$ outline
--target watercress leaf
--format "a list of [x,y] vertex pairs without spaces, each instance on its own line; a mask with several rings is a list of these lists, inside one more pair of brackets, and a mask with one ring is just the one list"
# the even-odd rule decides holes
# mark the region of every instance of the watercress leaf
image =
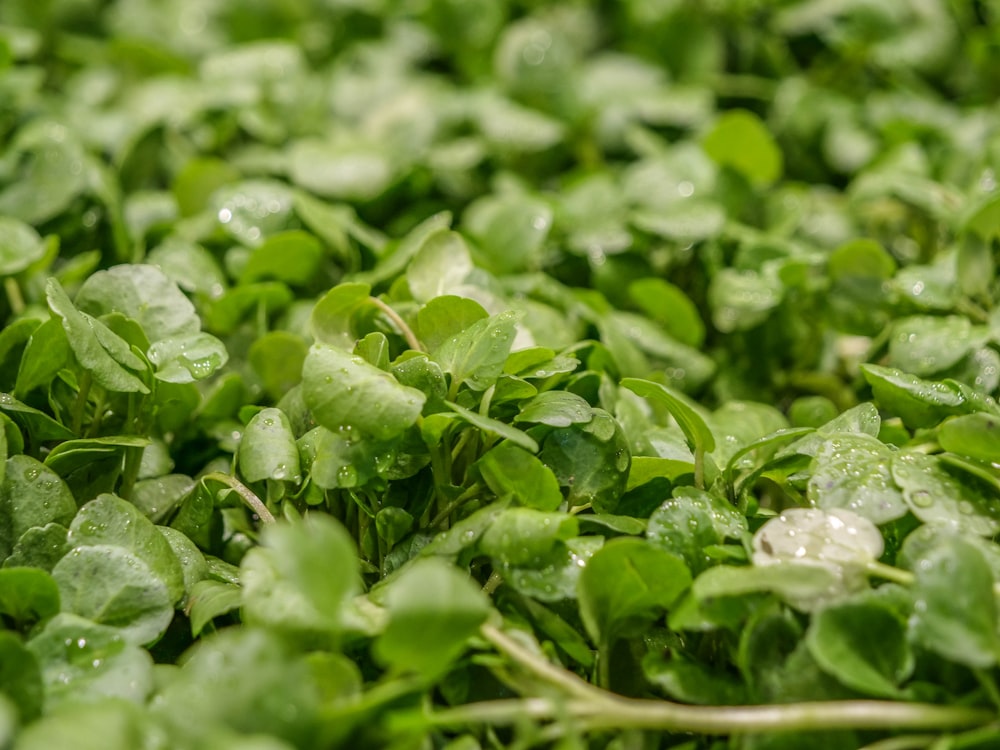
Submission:
[[997,632],[997,611],[993,588],[993,579],[983,555],[971,544],[958,537],[951,537],[945,543],[934,546],[919,559],[914,566],[915,580],[913,587],[914,604],[911,626],[914,636],[921,645],[954,661],[975,668],[988,668],[996,664],[1000,648]]
[[890,699],[900,697],[899,684],[911,674],[915,660],[907,638],[905,621],[889,608],[870,601],[854,603],[847,602],[824,608],[814,614],[804,639],[807,647],[819,666],[846,686],[868,695]]
[[398,436],[417,421],[427,397],[421,391],[400,384],[393,376],[338,348],[317,343],[309,351],[303,369],[303,398],[318,423],[334,431],[346,427],[356,428],[362,434],[385,440]]
[[691,573],[680,557],[635,538],[617,538],[607,542],[587,562],[580,576],[578,594],[581,617],[588,633],[595,642],[607,644],[649,622],[671,607],[691,583]]
[[118,698],[142,705],[152,692],[154,679],[152,658],[147,651],[125,640],[117,629],[95,623],[73,614],[60,613],[46,623],[44,627],[31,638],[27,645],[38,661],[44,681],[47,711],[61,705],[80,701],[95,702],[107,698]]
[[[556,613],[535,601],[528,592],[522,592],[527,594],[520,602],[531,619],[540,631],[552,639],[559,648],[585,669],[591,669],[594,664],[594,654],[586,640],[580,633],[578,629],[572,626]],[[575,593],[576,583],[575,578],[570,591]],[[578,571],[581,566],[576,566]]]
[[322,258],[322,248],[319,241],[312,235],[299,229],[274,234],[270,236],[254,249],[243,268],[240,278],[241,283],[250,283],[264,279],[275,279],[293,286],[306,286],[314,281],[319,271]]
[[[553,545],[552,549],[543,557],[538,566],[526,566],[502,565],[499,569],[505,582],[522,594],[535,600],[547,602],[557,602],[576,598],[581,573],[590,559],[604,544],[606,540],[600,536],[586,536],[567,539],[565,543]],[[582,642],[582,636],[577,636]]]
[[260,734],[289,741],[295,747],[313,746],[319,691],[308,662],[279,633],[263,628],[231,628],[201,640],[183,656],[180,670],[169,683],[157,692],[151,707],[153,715],[170,726],[184,742],[185,746],[194,746],[206,727],[225,726],[247,737]]
[[397,358],[390,367],[390,371],[401,384],[420,390],[428,397],[423,410],[424,414],[430,414],[447,408],[444,402],[447,395],[447,384],[444,374],[439,365],[422,352],[413,352]]
[[358,487],[366,485],[390,464],[394,457],[393,451],[389,446],[367,438],[355,436],[349,428],[334,432],[321,427],[308,434],[315,438],[315,456],[311,469],[311,479],[319,487],[325,489]]
[[116,266],[89,276],[77,294],[76,303],[79,310],[97,317],[114,312],[119,312],[139,323],[148,338],[152,342],[173,338],[182,338],[200,331],[200,320],[191,301],[182,293],[176,283],[156,266],[140,264]]
[[516,332],[516,323],[520,317],[519,313],[507,311],[487,318],[478,320],[457,334],[447,339],[431,353],[431,357],[440,364],[443,370],[452,376],[451,394],[456,393],[458,385],[464,383],[474,390],[481,391],[494,384],[502,372],[504,363],[510,352]]
[[893,457],[891,466],[893,479],[903,492],[903,497],[912,513],[923,522],[947,524],[965,533],[988,537],[994,537],[1000,529],[1000,509],[982,486],[973,481],[962,481],[943,464],[939,458],[916,452],[901,452]]
[[157,531],[166,539],[179,563],[182,570],[184,593],[179,606],[186,606],[190,599],[191,593],[195,584],[209,576],[209,568],[204,556],[191,539],[175,529],[164,526],[156,526]]
[[539,459],[512,441],[505,441],[488,452],[478,461],[477,466],[487,486],[498,496],[510,495],[521,505],[543,511],[557,509],[563,501],[558,481],[550,469]]
[[753,541],[753,560],[755,567],[787,562],[824,565],[836,570],[849,567],[864,567],[867,563],[880,557],[883,551],[884,543],[881,533],[870,521],[850,511],[838,508],[829,511],[801,508],[789,508],[767,522],[755,533]]
[[30,225],[9,216],[0,216],[0,275],[7,276],[15,274],[25,270],[32,264],[44,257],[46,248],[37,232]]
[[953,315],[940,317],[934,316],[912,316],[896,320],[893,326],[893,332],[889,342],[889,365],[920,377],[927,377],[953,366],[974,348],[981,345],[985,337],[985,331],[977,331],[966,317]]
[[707,492],[688,487],[676,488],[672,497],[664,501],[650,516],[646,532],[646,536],[650,544],[681,557],[695,576],[714,562],[704,551],[707,546],[720,544],[727,538],[740,538],[747,530],[746,518],[727,502]]
[[143,369],[143,363],[132,355],[127,344],[122,339],[105,327],[103,323],[77,310],[54,278],[46,283],[46,296],[51,310],[59,317],[66,332],[70,346],[81,366],[91,374],[96,382],[111,391],[150,393],[144,383],[122,366],[118,360],[128,359],[133,369]]
[[451,337],[456,336],[476,322],[489,316],[486,311],[477,301],[468,298],[446,294],[432,298],[418,310],[417,317],[417,333],[422,343],[431,351],[436,351]]
[[553,222],[553,209],[544,201],[529,195],[511,192],[498,195],[485,196],[472,203],[462,216],[463,224],[476,242],[486,268],[499,274],[507,274],[535,270],[542,265],[542,251]]
[[49,523],[44,526],[34,526],[26,530],[17,541],[9,557],[3,561],[3,567],[31,567],[50,572],[55,565],[71,548],[67,542],[68,529],[56,523]]
[[197,636],[201,634],[206,625],[217,617],[239,609],[243,600],[243,592],[241,586],[209,579],[203,579],[194,584],[191,590],[186,610],[190,619],[192,636]]
[[368,304],[371,291],[370,285],[358,282],[345,282],[334,287],[319,299],[314,307],[310,317],[310,332],[317,343],[334,345],[344,349],[351,349],[357,337],[357,332],[353,322],[354,315],[364,306]]
[[539,457],[553,472],[562,487],[566,488],[568,504],[572,507],[589,503],[596,512],[614,514],[625,490],[632,455],[622,428],[611,415],[600,409],[592,409],[593,417],[589,422],[551,430],[543,439]]
[[937,437],[939,444],[946,450],[983,461],[996,462],[1000,459],[1000,420],[994,415],[980,412],[946,419],[939,427]]
[[211,206],[220,226],[227,235],[247,246],[254,247],[260,244],[263,238],[286,228],[291,213],[294,196],[293,190],[283,182],[265,179],[252,179],[221,187],[212,194]]
[[783,284],[774,274],[731,268],[723,268],[712,279],[708,293],[709,302],[712,312],[712,322],[721,333],[728,333],[750,330],[765,322],[782,301],[784,294]]
[[288,155],[290,177],[295,183],[305,189],[322,196],[344,200],[367,201],[375,199],[389,187],[396,177],[396,167],[385,152],[374,144],[360,143],[346,143],[334,144],[312,139],[305,139],[293,142]]
[[460,287],[473,268],[468,248],[461,234],[442,227],[427,236],[422,242],[409,264],[407,271],[407,282],[414,299],[420,302],[428,302],[436,297],[452,294]]
[[184,592],[183,570],[169,543],[148,518],[143,515],[135,506],[113,495],[103,494],[82,506],[70,526],[67,541],[73,547],[105,546],[114,545],[134,555],[148,566],[148,572],[162,582],[166,589],[171,605],[180,600]]
[[32,332],[20,361],[14,392],[15,397],[24,398],[36,388],[49,386],[59,371],[70,363],[72,355],[66,333],[58,319],[51,319],[44,322]]
[[800,439],[784,449],[780,450],[777,455],[781,457],[793,453],[810,456],[814,456],[824,446],[831,435],[842,433],[862,434],[878,437],[881,426],[881,418],[876,407],[871,402],[865,402],[842,412],[837,416],[818,427],[815,433]]
[[241,575],[243,586],[243,614],[247,622],[280,629],[318,631],[336,635],[344,628],[345,604],[360,588],[359,564],[355,553],[354,542],[341,525],[329,517],[311,514],[299,524],[268,526],[261,535],[262,546],[249,551],[242,562]]
[[148,352],[149,361],[156,367],[155,378],[170,383],[189,383],[207,378],[226,364],[229,356],[225,346],[219,339],[209,333],[199,332],[193,334],[158,340],[151,345]]
[[883,524],[901,517],[909,511],[901,492],[894,482],[890,466],[893,459],[893,451],[880,441],[866,434],[832,434],[814,456],[808,490],[810,500],[821,509],[846,508],[876,524]]
[[932,427],[948,416],[975,411],[968,404],[966,399],[954,388],[944,383],[926,381],[897,369],[870,364],[861,365],[861,370],[872,389],[876,402],[884,409],[901,418],[905,425],[911,428]]
[[644,278],[632,282],[628,288],[629,297],[652,319],[665,327],[667,333],[682,343],[692,347],[701,347],[705,337],[705,327],[697,308],[688,296],[677,286],[658,278]]
[[0,557],[8,557],[15,543],[30,529],[52,523],[68,525],[77,511],[76,503],[67,485],[57,474],[38,461],[26,455],[18,454],[7,459],[3,483],[0,487]]
[[589,422],[593,417],[593,413],[589,403],[578,395],[568,391],[545,391],[522,405],[520,412],[514,417],[514,422],[524,422],[536,424],[544,424],[554,427],[567,427],[573,424]]
[[146,258],[148,264],[159,268],[181,289],[188,292],[199,292],[209,296],[223,293],[227,285],[227,278],[215,257],[203,246],[174,235],[166,238],[149,252]]
[[740,597],[759,592],[773,592],[793,606],[804,611],[811,611],[827,604],[844,593],[844,585],[837,573],[832,568],[788,562],[780,562],[762,567],[718,565],[704,571],[693,581],[692,592],[695,597],[703,602],[709,602],[721,597]]
[[167,586],[142,558],[120,546],[106,545],[89,545],[75,548],[65,555],[54,567],[52,574],[59,586],[63,612],[78,614],[94,622],[116,628],[125,641],[139,645],[151,643],[163,635],[173,616],[173,601]]
[[501,421],[479,414],[447,400],[446,405],[463,421],[480,429],[485,432],[508,440],[523,449],[531,453],[536,453],[539,448],[537,442],[526,433]]
[[721,165],[733,168],[753,184],[764,187],[774,182],[781,176],[783,168],[782,152],[765,124],[754,114],[746,110],[731,110],[719,118],[712,129],[705,137],[702,143],[705,152]]
[[733,681],[730,675],[718,670],[714,670],[677,652],[672,651],[666,654],[650,652],[642,660],[642,672],[652,685],[673,699],[696,705],[738,705],[746,702],[746,691],[743,685]]
[[256,482],[267,479],[297,483],[301,480],[299,454],[288,418],[279,408],[266,408],[255,414],[242,433],[238,454],[240,472],[247,481]]
[[53,448],[45,458],[45,465],[71,483],[73,473],[93,463],[101,461],[115,459],[119,461],[128,448],[144,448],[150,444],[148,439],[136,436],[123,435],[97,438],[70,440],[63,441]]
[[47,572],[32,567],[6,567],[0,570],[0,614],[12,629],[26,631],[39,622],[59,612],[60,606],[58,586]]
[[578,533],[578,523],[576,518],[565,514],[536,510],[532,508],[509,508],[496,516],[479,541],[479,547],[482,552],[504,564],[513,566],[539,568],[545,561],[545,557],[558,542],[567,540]]
[[[395,672],[414,672],[428,680],[439,677],[464,650],[469,639],[474,636],[491,611],[488,599],[466,575],[442,560],[434,558],[418,559],[406,567],[385,589],[384,600],[389,619],[384,631],[374,644],[376,658]],[[432,598],[425,594],[430,591],[437,592]]]
[[692,449],[710,452],[715,450],[715,438],[705,419],[694,404],[686,396],[664,385],[634,378],[624,378],[620,385],[642,397],[663,405],[680,426]]

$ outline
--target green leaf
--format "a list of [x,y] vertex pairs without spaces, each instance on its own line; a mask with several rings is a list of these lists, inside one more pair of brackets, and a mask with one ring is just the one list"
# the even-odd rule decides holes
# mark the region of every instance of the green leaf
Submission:
[[1000,459],[1000,420],[995,414],[975,413],[946,419],[939,427],[937,438],[939,443],[945,450],[982,460],[997,463]]
[[243,589],[239,586],[210,579],[206,579],[197,582],[192,589],[187,608],[190,619],[192,636],[197,636],[201,633],[207,624],[217,617],[239,609],[243,600]]
[[552,471],[540,460],[514,442],[506,441],[493,448],[480,459],[477,465],[487,486],[498,496],[511,495],[521,505],[539,510],[555,510],[563,503],[563,497],[559,487],[559,483]]
[[465,384],[477,391],[484,390],[494,383],[503,371],[503,367],[514,340],[519,313],[508,311],[475,322],[457,334],[447,339],[431,353],[432,359],[439,363],[444,371],[452,376],[451,393],[455,394],[458,384]]
[[25,531],[16,542],[10,555],[3,563],[3,567],[31,567],[50,572],[58,561],[71,549],[67,542],[68,528],[55,523],[49,523],[44,526],[34,526]]
[[895,321],[889,345],[889,365],[921,377],[926,377],[943,371],[953,366],[974,348],[982,344],[986,333],[976,331],[967,318],[960,316],[912,316]]
[[58,585],[46,571],[28,567],[6,567],[0,570],[0,614],[8,624],[13,624],[16,629],[26,631],[39,622],[59,612],[60,606]]
[[32,264],[44,257],[46,249],[41,237],[30,225],[9,216],[0,216],[0,275],[7,276],[15,274],[25,270]]
[[846,508],[876,524],[883,524],[901,517],[909,510],[898,487],[894,483],[890,467],[894,452],[877,439],[865,434],[835,433],[829,437],[814,457],[808,487],[809,499],[821,509]]
[[937,457],[915,452],[901,452],[893,458],[891,467],[894,481],[902,489],[904,498],[912,513],[924,523],[943,523],[963,532],[993,538],[1000,530],[1000,509],[993,498],[987,495],[985,487],[968,481],[963,481],[949,470]]
[[631,452],[622,428],[611,415],[601,409],[592,409],[593,417],[589,422],[551,430],[543,439],[539,457],[553,472],[562,487],[566,488],[568,504],[572,507],[589,503],[598,513],[615,513],[625,489],[631,461]]
[[587,563],[580,578],[578,595],[581,616],[588,633],[595,642],[609,643],[647,624],[673,605],[691,583],[691,574],[682,559],[642,540],[631,538],[618,538],[607,542]]
[[134,370],[144,370],[144,363],[132,354],[126,342],[107,328],[104,324],[88,315],[77,310],[54,278],[46,283],[46,296],[51,310],[59,317],[66,332],[69,343],[81,366],[91,374],[96,382],[111,391],[149,393],[149,389],[132,373],[125,369],[123,364]]
[[319,271],[322,258],[322,248],[319,241],[311,234],[297,229],[272,235],[254,249],[243,268],[240,278],[241,283],[250,283],[264,279],[275,279],[293,286],[298,285],[305,286],[313,282]]
[[557,543],[577,535],[578,523],[575,517],[553,512],[546,512],[529,508],[510,508],[497,515],[479,541],[480,550],[503,564],[520,567],[541,567],[547,555]]
[[116,628],[125,641],[139,645],[149,644],[163,635],[173,616],[173,600],[167,586],[142,558],[120,546],[104,545],[90,545],[75,548],[64,556],[53,569],[52,574],[59,586],[63,612],[78,614],[94,622]]
[[72,351],[65,331],[58,319],[49,319],[33,330],[22,356],[13,395],[23,399],[35,388],[48,387],[61,369],[67,366],[71,361]]
[[28,647],[37,659],[45,686],[46,706],[49,711],[60,705],[80,701],[95,702],[105,698],[118,698],[142,705],[152,692],[154,679],[153,661],[148,652],[136,645],[127,642],[116,628],[101,625],[72,614],[63,613],[53,617],[28,643]]
[[200,331],[200,320],[193,305],[174,282],[161,269],[150,265],[135,264],[116,266],[89,276],[77,295],[76,302],[79,311],[98,317],[117,311],[138,322],[151,342],[186,337]]
[[[499,569],[506,584],[527,597],[540,601],[553,602],[576,599],[581,573],[595,553],[603,547],[605,540],[602,536],[584,536],[569,539],[561,544],[554,544],[549,552],[534,566],[501,565]],[[580,525],[584,526],[583,516]],[[592,653],[588,659],[593,659]]]
[[677,286],[658,278],[644,278],[632,282],[628,288],[629,295],[643,310],[651,318],[663,326],[669,335],[686,345],[698,348],[704,343],[705,327],[697,308],[688,296]]
[[514,417],[514,422],[524,422],[536,424],[544,424],[554,427],[568,427],[573,424],[586,424],[593,418],[593,411],[588,402],[576,394],[566,391],[545,391],[522,405],[520,412]]
[[247,361],[261,379],[263,387],[268,396],[276,402],[301,381],[302,368],[308,352],[308,346],[301,336],[285,331],[269,331],[255,340],[247,353]]
[[645,535],[651,544],[682,558],[692,573],[696,574],[712,564],[712,560],[704,551],[707,546],[721,544],[726,538],[739,539],[747,530],[747,523],[742,514],[727,502],[707,492],[688,487],[676,488],[673,497],[664,501],[650,516]]
[[69,528],[67,543],[76,548],[96,546],[101,548],[111,545],[118,547],[134,555],[148,566],[149,573],[160,580],[166,588],[171,605],[180,600],[184,592],[183,570],[169,543],[154,525],[133,505],[113,495],[103,494],[86,504],[80,509]]
[[900,417],[908,427],[915,428],[934,426],[947,416],[973,411],[962,394],[948,384],[924,380],[896,369],[869,364],[861,365],[862,372],[871,386],[876,401],[883,409]]
[[297,483],[301,481],[298,450],[288,417],[280,409],[266,408],[255,414],[244,430],[240,442],[238,457],[240,472],[247,481],[256,482],[267,479]]
[[462,217],[463,224],[478,244],[485,266],[494,272],[503,274],[535,270],[541,266],[543,249],[553,222],[553,211],[547,203],[531,196],[515,193],[486,195],[471,204]]
[[310,332],[317,343],[333,345],[345,349],[352,348],[358,336],[353,321],[354,314],[370,302],[371,287],[367,283],[348,282],[337,285],[317,301],[310,316]]
[[720,597],[738,597],[757,592],[773,592],[798,608],[807,610],[814,609],[834,598],[842,592],[841,580],[835,571],[826,567],[796,564],[791,562],[783,562],[761,567],[753,566],[738,567],[722,565],[710,568],[701,573],[693,582],[692,591],[695,597],[704,602],[708,602]]
[[[397,673],[414,672],[428,680],[440,677],[466,648],[468,640],[474,636],[490,612],[488,599],[465,574],[442,560],[429,558],[415,561],[387,586],[384,595],[384,602],[388,612],[388,622],[384,631],[374,644],[374,652],[378,660]],[[427,596],[427,592],[436,592],[433,597]]]
[[23,534],[33,527],[43,527],[50,522],[67,526],[77,512],[76,503],[69,489],[60,477],[37,460],[22,454],[7,458],[4,481],[0,489],[0,557],[6,557]]
[[420,302],[429,302],[437,297],[454,293],[463,283],[473,267],[469,252],[462,235],[446,228],[442,228],[428,235],[422,242],[409,264],[407,271],[407,282],[414,299]]
[[38,718],[41,713],[46,696],[39,665],[36,659],[17,634],[6,631],[0,631],[0,696],[10,699],[20,721],[26,724]]
[[450,338],[459,334],[481,319],[487,318],[488,314],[479,303],[471,299],[446,294],[432,298],[417,312],[417,331],[420,339],[429,350],[434,351],[438,349]]
[[317,344],[308,351],[303,370],[303,398],[318,422],[333,431],[343,428],[352,428],[381,440],[386,440],[397,436],[414,424],[419,416],[426,397],[421,391],[402,385],[389,374],[367,363],[361,358],[329,345]]
[[724,267],[712,279],[708,293],[708,298],[712,313],[712,322],[721,333],[728,333],[750,330],[765,322],[782,302],[784,291],[780,280],[773,274]]
[[782,154],[775,140],[763,122],[754,114],[745,110],[730,110],[719,118],[711,131],[705,137],[702,144],[707,154],[721,165],[731,167],[755,185],[766,187],[781,177],[783,166]]
[[221,368],[228,360],[228,353],[223,343],[211,334],[201,332],[181,337],[158,340],[150,346],[148,353],[149,360],[156,368],[155,376],[160,380],[171,383],[188,383],[205,379]]
[[374,144],[350,143],[336,144],[310,139],[293,142],[288,155],[290,177],[293,182],[305,189],[324,197],[360,201],[372,200],[382,194],[395,178],[395,169],[387,154]]
[[503,422],[479,414],[449,401],[444,402],[461,420],[470,424],[489,434],[508,440],[523,449],[531,453],[536,453],[539,449],[537,443],[526,433]]
[[708,452],[715,450],[715,437],[699,410],[686,396],[663,385],[649,381],[632,378],[624,378],[620,385],[642,397],[663,405],[680,426],[692,449]]
[[958,538],[952,538],[947,543],[934,547],[918,560],[914,566],[915,580],[912,588],[914,599],[912,632],[921,645],[949,659],[974,668],[990,668],[996,664],[1000,648],[997,632],[997,611],[993,588],[993,579],[988,566],[982,555],[973,545]]
[[887,699],[900,698],[899,684],[909,676],[914,666],[914,657],[907,640],[905,622],[888,607],[867,603],[845,603],[821,609],[814,616],[805,637],[805,642],[811,654],[822,669],[845,685],[865,694]]
[[353,540],[339,523],[326,516],[312,515],[296,525],[269,525],[262,535],[262,546],[249,551],[242,562],[243,600],[244,619],[248,622],[279,629],[298,631],[317,631],[337,635],[345,628],[345,604],[360,588],[359,567]]

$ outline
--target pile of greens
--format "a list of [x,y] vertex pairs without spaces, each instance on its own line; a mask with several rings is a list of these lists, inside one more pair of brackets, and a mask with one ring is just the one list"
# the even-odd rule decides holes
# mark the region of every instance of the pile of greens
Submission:
[[609,2],[522,0],[2,0],[0,33],[0,748],[17,750],[635,748],[892,750],[996,747],[1000,740],[1000,405],[1000,315],[995,257],[1000,226],[1000,3],[951,0],[628,0]]

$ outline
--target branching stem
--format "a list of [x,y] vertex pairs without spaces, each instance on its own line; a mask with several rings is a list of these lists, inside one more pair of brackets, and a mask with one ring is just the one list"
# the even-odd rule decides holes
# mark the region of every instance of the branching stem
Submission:
[[425,351],[422,345],[413,331],[392,307],[379,298],[373,296],[369,298],[372,303],[389,318],[398,329],[403,336],[410,348],[416,351]]
[[257,495],[235,477],[219,472],[213,472],[204,476],[203,480],[216,481],[226,485],[238,494],[246,505],[266,524],[274,523],[276,519]]

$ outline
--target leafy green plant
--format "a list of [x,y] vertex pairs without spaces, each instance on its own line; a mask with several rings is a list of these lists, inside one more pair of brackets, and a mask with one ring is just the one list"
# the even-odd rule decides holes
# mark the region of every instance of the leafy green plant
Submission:
[[612,748],[900,750],[993,747],[999,742],[1000,353],[997,254],[997,10],[989,3],[731,2],[422,2],[5,0],[0,18],[0,748]]

